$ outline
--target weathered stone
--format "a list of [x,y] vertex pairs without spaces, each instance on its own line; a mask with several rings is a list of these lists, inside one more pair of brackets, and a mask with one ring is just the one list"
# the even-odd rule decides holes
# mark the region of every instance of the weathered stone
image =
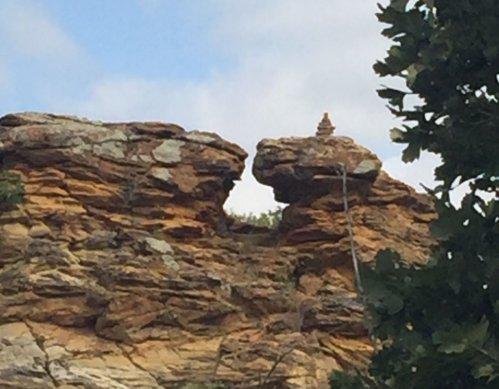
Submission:
[[319,198],[331,193],[339,193],[342,189],[342,182],[343,168],[347,174],[349,190],[364,191],[374,182],[380,173],[382,164],[378,157],[363,147],[358,145],[351,139],[347,137],[316,137],[302,138],[292,137],[275,140],[271,139],[264,139],[257,145],[257,153],[253,167],[253,174],[260,183],[273,187],[276,200],[287,203],[292,203],[304,198]]
[[171,255],[162,255],[161,257],[166,267],[175,271],[179,271],[180,267],[179,263],[176,261],[175,261],[173,256]]
[[48,226],[43,223],[37,223],[30,228],[29,232],[29,236],[33,238],[41,238],[45,236],[47,236],[51,234],[51,230]]
[[162,240],[157,239],[149,237],[148,236],[145,240],[145,241],[148,247],[149,248],[154,252],[156,252],[162,254],[173,254],[173,250],[170,244]]
[[153,176],[158,179],[165,182],[171,182],[172,176],[168,169],[164,168],[156,168],[152,173]]
[[50,368],[47,362],[47,356],[44,349],[38,345],[35,337],[28,326],[23,323],[11,323],[0,326],[0,387],[13,388],[52,389],[55,387],[50,375]]
[[346,167],[348,195],[359,259],[370,263],[378,249],[389,247],[399,250],[405,258],[417,264],[425,263],[433,242],[429,239],[428,223],[434,216],[430,200],[385,174],[377,157],[348,138],[327,136],[261,141],[253,170],[260,181],[273,187],[278,198],[289,202],[278,230],[259,228],[228,221],[222,207],[235,180],[241,176],[247,154],[239,147],[211,133],[189,132],[176,125],[160,123],[103,123],[56,115],[25,113],[8,115],[0,119],[0,153],[3,158],[3,168],[20,175],[25,188],[25,199],[16,209],[0,213],[0,387],[84,389],[167,388],[210,382],[258,386],[261,377],[266,377],[280,355],[289,352],[269,377],[276,388],[325,388],[331,370],[349,367],[365,368],[372,350],[364,327],[362,307],[355,293],[353,269],[349,255],[350,245],[343,206],[342,169]]
[[152,153],[156,161],[161,162],[167,164],[173,164],[181,161],[181,149],[185,142],[176,140],[164,140],[162,144],[152,151]]
[[122,144],[118,142],[114,142],[106,142],[100,145],[95,145],[93,151],[95,155],[104,157],[108,157],[113,158],[119,160],[125,159],[125,153]]

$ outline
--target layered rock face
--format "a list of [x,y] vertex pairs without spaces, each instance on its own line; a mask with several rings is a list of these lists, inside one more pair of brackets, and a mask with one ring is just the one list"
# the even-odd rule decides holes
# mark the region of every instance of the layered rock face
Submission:
[[350,245],[345,208],[345,196],[353,221],[352,226],[359,259],[364,262],[371,262],[378,251],[387,248],[397,250],[405,260],[417,264],[426,263],[432,244],[429,238],[428,224],[434,217],[433,205],[428,197],[417,193],[410,187],[390,177],[381,170],[382,163],[377,156],[347,137],[311,137],[307,138],[285,138],[277,140],[264,139],[257,147],[258,151],[253,168],[254,175],[260,183],[273,187],[276,199],[290,204],[284,211],[281,226],[283,234],[283,244],[297,248],[300,253],[308,253],[300,259],[305,268],[316,268],[321,275],[324,268],[335,267],[344,263],[351,264]]
[[363,323],[362,306],[356,297],[343,197],[343,172],[346,168],[346,186],[358,256],[362,261],[371,262],[379,248],[396,248],[406,260],[420,264],[426,261],[432,243],[427,225],[434,216],[430,200],[382,172],[379,158],[347,138],[335,137],[291,138],[261,141],[253,170],[259,181],[274,188],[278,200],[288,203],[278,230],[242,228],[229,221],[221,207],[243,170],[246,152],[212,133],[188,132],[175,125],[159,123],[103,123],[47,114],[23,113],[0,118],[0,152],[5,170],[21,175],[25,190],[25,200],[13,209],[2,209],[0,224],[0,388],[99,388],[160,388],[257,386],[291,388],[325,388],[330,370],[366,366],[371,350]]

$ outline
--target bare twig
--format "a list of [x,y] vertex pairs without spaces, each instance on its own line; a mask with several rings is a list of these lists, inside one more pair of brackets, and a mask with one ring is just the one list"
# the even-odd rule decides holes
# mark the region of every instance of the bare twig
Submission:
[[371,328],[369,324],[369,320],[367,310],[367,301],[365,296],[361,278],[360,274],[359,265],[358,259],[356,254],[354,237],[353,230],[353,224],[348,204],[347,179],[346,165],[343,165],[342,168],[343,188],[343,192],[344,208],[347,224],[348,234],[349,232],[351,255],[355,273],[357,288],[364,307],[364,318],[366,326],[369,332],[369,336],[375,351],[377,348],[376,340],[374,336],[371,332]]
[[225,341],[227,337],[227,335],[224,335],[224,336],[222,339],[218,348],[216,361],[214,367],[212,374],[212,380],[214,380],[216,376],[218,368],[221,362],[222,354],[222,350],[223,344]]
[[294,349],[289,349],[289,350],[279,355],[272,367],[269,371],[267,375],[261,384],[262,387],[267,383],[279,364],[283,361],[285,357],[294,351]]
[[364,298],[363,288],[360,275],[358,260],[356,255],[354,238],[352,225],[352,221],[349,209],[348,203],[347,190],[347,185],[346,168],[343,164],[342,168],[343,184],[343,191],[344,209],[346,217],[347,223],[347,227],[350,239],[350,246],[352,259],[355,272],[357,286],[360,296]]

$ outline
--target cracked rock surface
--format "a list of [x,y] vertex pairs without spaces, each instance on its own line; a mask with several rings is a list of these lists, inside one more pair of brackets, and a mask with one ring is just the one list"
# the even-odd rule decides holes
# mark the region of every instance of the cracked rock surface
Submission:
[[372,350],[363,323],[363,309],[356,295],[338,166],[345,166],[349,185],[348,197],[359,259],[370,263],[379,249],[390,247],[400,251],[404,259],[420,265],[426,261],[431,247],[428,224],[434,215],[430,200],[384,173],[376,156],[352,141],[333,137],[325,141],[292,139],[266,140],[260,145],[254,168],[258,180],[273,187],[279,199],[288,203],[278,229],[255,228],[229,219],[222,207],[244,167],[245,151],[215,134],[185,130],[176,125],[161,123],[103,123],[65,116],[35,113],[10,114],[0,119],[0,153],[3,169],[20,175],[25,189],[24,203],[0,213],[0,388],[19,389],[29,388],[100,389],[205,387],[212,382],[227,387],[265,384],[280,388],[326,388],[330,370],[366,366]]

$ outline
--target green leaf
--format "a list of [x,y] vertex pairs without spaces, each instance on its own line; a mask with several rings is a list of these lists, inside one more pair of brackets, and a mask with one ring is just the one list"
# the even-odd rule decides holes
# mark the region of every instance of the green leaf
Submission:
[[411,88],[414,84],[419,74],[422,69],[422,66],[418,64],[411,64],[407,69],[407,73],[406,82],[408,87]]
[[450,239],[456,231],[456,230],[461,228],[463,221],[463,217],[452,207],[448,208],[441,204],[437,203],[439,210],[440,215],[438,219],[435,220],[430,223],[430,230],[433,238],[440,241],[444,241]]
[[421,146],[419,143],[413,141],[413,142],[409,143],[409,144],[403,152],[402,161],[406,163],[412,162],[417,159],[419,159],[421,151]]
[[475,325],[473,325],[464,332],[464,338],[470,343],[480,347],[483,345],[486,340],[489,327],[489,323],[484,317],[481,322]]
[[477,366],[472,369],[472,373],[473,377],[478,379],[482,378],[491,377],[495,375],[495,371],[494,366],[490,363],[487,364],[479,366]]
[[383,98],[388,99],[390,104],[397,107],[400,109],[404,108],[403,107],[403,100],[407,93],[396,89],[386,88],[377,91],[378,95]]
[[385,273],[391,273],[395,270],[396,266],[401,259],[399,254],[397,252],[390,250],[380,250],[377,254],[375,258],[376,263],[375,268],[376,271],[382,274]]
[[405,11],[407,6],[408,0],[391,0],[390,3],[390,7],[398,11],[403,12]]
[[433,343],[440,346],[436,349],[440,352],[448,354],[462,353],[469,348],[475,349],[477,348],[481,348],[487,339],[489,323],[486,319],[482,319],[482,321],[478,323],[465,323],[461,325],[455,325],[447,332],[436,331],[433,335]]
[[421,357],[425,357],[427,354],[425,347],[422,345],[418,345],[417,347],[416,345],[415,352],[416,354]]
[[366,387],[363,382],[361,375],[357,373],[353,372],[333,371],[330,377],[330,382],[331,388],[340,389],[365,389]]
[[404,301],[399,296],[392,294],[384,299],[384,301],[383,301],[389,315],[394,315],[400,312],[404,307]]
[[437,350],[446,354],[458,354],[463,353],[466,349],[466,345],[463,343],[444,343],[440,346],[439,346]]
[[405,132],[397,128],[394,128],[390,130],[390,138],[392,142],[397,143],[405,143]]
[[393,70],[387,65],[384,63],[380,61],[377,61],[373,66],[374,71],[379,75],[383,77],[386,76],[393,74]]

